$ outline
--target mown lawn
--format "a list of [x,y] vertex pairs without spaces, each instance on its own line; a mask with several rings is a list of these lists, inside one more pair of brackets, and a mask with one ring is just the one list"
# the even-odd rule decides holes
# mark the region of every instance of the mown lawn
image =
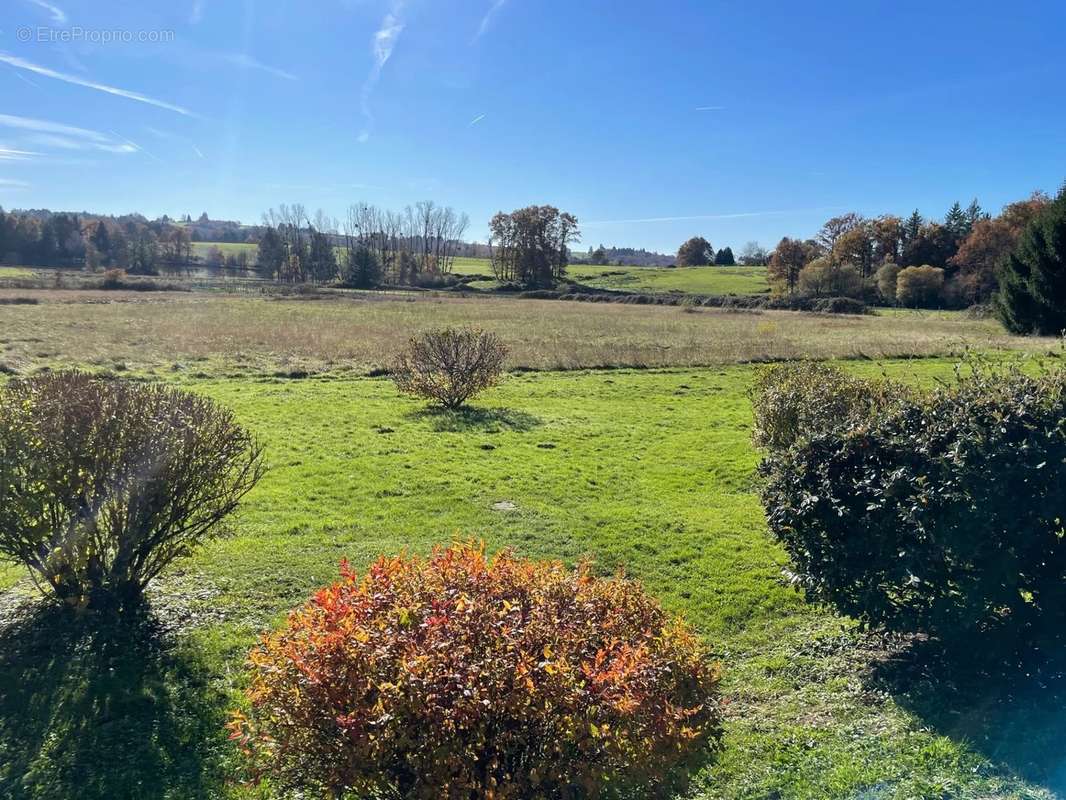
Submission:
[[[118,632],[31,611],[24,581],[2,596],[0,646],[0,796],[13,798],[270,796],[266,788],[242,790],[231,781],[236,759],[220,728],[227,707],[238,700],[244,655],[257,636],[335,575],[341,557],[361,567],[381,552],[426,551],[435,544],[470,537],[529,556],[574,560],[590,554],[604,573],[622,566],[700,630],[725,665],[726,749],[694,775],[690,795],[699,798],[786,798],[1049,797],[1061,735],[1066,733],[1052,705],[1049,719],[947,694],[935,715],[914,691],[898,691],[882,677],[895,661],[834,614],[807,605],[783,579],[784,554],[768,537],[756,491],[756,455],[750,444],[750,408],[745,395],[754,367],[732,367],[529,373],[513,376],[468,413],[438,413],[398,396],[387,379],[327,376],[303,380],[170,378],[228,405],[267,442],[270,472],[246,503],[229,536],[182,563],[153,589],[153,613],[165,631],[149,620]],[[947,361],[911,361],[887,365],[890,371],[926,380],[952,372]],[[0,570],[0,588],[15,585],[18,570]]]

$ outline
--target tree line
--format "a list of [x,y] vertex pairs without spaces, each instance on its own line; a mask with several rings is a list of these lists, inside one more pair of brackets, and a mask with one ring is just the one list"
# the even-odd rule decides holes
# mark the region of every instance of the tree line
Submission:
[[769,276],[774,292],[815,296],[845,296],[908,306],[935,306],[962,307],[990,302],[999,289],[998,266],[1017,244],[1026,226],[1051,204],[1051,198],[1039,190],[1026,199],[1006,205],[996,217],[986,212],[975,198],[966,208],[956,201],[942,219],[926,219],[917,209],[906,219],[888,213],[871,219],[853,212],[830,218],[812,239],[782,238],[769,258]]
[[112,217],[98,215],[33,211],[23,212],[6,212],[0,207],[0,258],[4,263],[81,268],[121,268],[132,274],[155,275],[164,267],[188,264],[193,260],[192,243],[189,234],[183,227],[164,220],[150,221],[139,215]]
[[462,238],[469,224],[467,215],[429,201],[423,201],[397,212],[362,203],[351,205],[340,223],[320,210],[312,217],[302,204],[282,205],[263,214],[257,265],[264,277],[292,283],[340,281],[351,286],[366,288],[385,282],[402,284],[417,283],[422,277],[449,274],[463,244]]

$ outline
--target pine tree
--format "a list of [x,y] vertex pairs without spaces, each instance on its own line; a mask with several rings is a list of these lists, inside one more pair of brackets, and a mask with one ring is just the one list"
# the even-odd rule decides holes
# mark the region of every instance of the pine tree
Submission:
[[912,241],[918,237],[924,224],[924,219],[916,208],[904,224],[904,237],[905,243]]
[[1027,226],[1017,246],[1002,264],[998,275],[1000,290],[995,301],[996,315],[1008,330],[1017,333],[1034,333],[1044,335],[1057,335],[1066,331],[1066,192],[1060,192],[1056,200]]
[[964,238],[967,232],[967,220],[966,213],[957,200],[950,209],[945,218],[944,225],[948,230],[956,239],[960,239]]
[[966,221],[966,230],[967,236],[972,231],[975,224],[979,221],[990,218],[989,214],[985,213],[979,204],[975,197],[965,211]]
[[110,237],[104,222],[98,222],[92,235],[92,244],[96,251],[100,260],[100,263],[106,265],[110,263],[112,257]]
[[346,285],[357,288],[372,288],[380,284],[382,276],[381,266],[376,254],[367,247],[361,245],[349,252],[349,259],[345,275],[345,281]]

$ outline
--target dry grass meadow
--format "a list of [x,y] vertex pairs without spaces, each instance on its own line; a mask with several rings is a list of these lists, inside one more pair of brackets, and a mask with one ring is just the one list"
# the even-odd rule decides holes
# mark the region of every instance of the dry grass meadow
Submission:
[[392,295],[347,293],[310,298],[198,293],[146,293],[67,290],[0,290],[0,302],[20,297],[37,303],[0,306],[0,370],[21,375],[39,368],[77,365],[94,369],[148,373],[186,370],[207,375],[341,371],[372,372],[382,369],[413,332],[437,326],[474,325],[499,333],[511,350],[508,368],[546,370],[616,367],[704,366],[800,358],[846,358],[871,359],[957,355],[966,349],[1052,351],[1054,340],[1008,336],[994,321],[952,315],[911,312],[862,316],[818,315],[790,312],[740,312],[720,309],[624,305],[420,294]]

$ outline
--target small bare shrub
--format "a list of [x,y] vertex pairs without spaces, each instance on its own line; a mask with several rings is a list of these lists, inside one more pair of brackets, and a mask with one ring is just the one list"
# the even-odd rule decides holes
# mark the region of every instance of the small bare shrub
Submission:
[[173,560],[209,537],[263,474],[260,445],[235,421],[231,413],[206,398],[160,386],[101,380],[83,373],[64,371],[12,382],[0,390],[0,553],[21,563],[51,587],[57,597],[76,606],[136,601],[149,581]]
[[401,392],[431,400],[448,409],[459,408],[470,398],[499,382],[507,349],[496,334],[476,329],[443,328],[418,335],[412,338],[395,363],[392,373],[395,384]]
[[127,273],[123,270],[118,268],[106,270],[98,287],[102,289],[113,290],[122,289],[128,283],[127,278]]

